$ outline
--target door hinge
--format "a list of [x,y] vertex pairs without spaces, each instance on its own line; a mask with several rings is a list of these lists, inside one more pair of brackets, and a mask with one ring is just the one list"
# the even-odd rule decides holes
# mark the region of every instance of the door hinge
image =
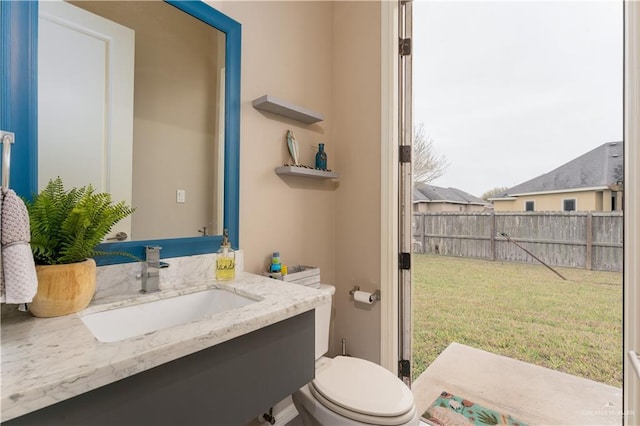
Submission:
[[410,361],[408,360],[400,360],[399,363],[398,371],[399,377],[410,377],[411,371]]
[[411,253],[399,253],[399,269],[402,270],[410,270],[411,266]]
[[409,163],[411,162],[412,152],[412,147],[408,145],[400,145],[399,148],[399,161],[402,163]]
[[400,56],[407,56],[411,55],[412,51],[412,42],[411,38],[400,38],[399,41],[399,52]]

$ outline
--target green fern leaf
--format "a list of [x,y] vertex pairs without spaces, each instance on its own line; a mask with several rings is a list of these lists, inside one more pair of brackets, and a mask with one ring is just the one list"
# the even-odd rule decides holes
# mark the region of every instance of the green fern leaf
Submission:
[[134,209],[122,202],[114,204],[109,193],[96,193],[91,185],[84,187],[65,190],[62,180],[59,176],[56,180],[50,180],[47,186],[30,201],[26,201],[31,223],[31,247],[37,264],[50,264],[71,263],[102,254],[95,251],[95,247],[102,241],[116,223],[133,213]]

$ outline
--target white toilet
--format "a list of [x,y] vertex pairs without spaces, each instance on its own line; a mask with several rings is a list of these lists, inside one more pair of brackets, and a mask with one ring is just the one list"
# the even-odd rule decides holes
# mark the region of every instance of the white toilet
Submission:
[[[315,315],[316,340],[315,344],[316,366],[315,379],[292,395],[293,402],[305,425],[419,425],[419,418],[411,391],[402,381],[389,371],[378,365],[369,361],[352,357],[341,356],[331,359],[322,356],[328,351],[329,330],[331,313],[331,303],[316,308]],[[321,285],[321,290],[335,294],[335,286]]]

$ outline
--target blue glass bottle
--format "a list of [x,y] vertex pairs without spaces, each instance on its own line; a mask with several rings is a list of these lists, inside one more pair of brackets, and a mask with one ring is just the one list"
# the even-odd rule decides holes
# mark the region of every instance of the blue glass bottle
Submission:
[[327,155],[325,151],[324,150],[324,143],[319,143],[319,149],[316,155],[315,160],[315,167],[316,169],[325,170],[327,169]]

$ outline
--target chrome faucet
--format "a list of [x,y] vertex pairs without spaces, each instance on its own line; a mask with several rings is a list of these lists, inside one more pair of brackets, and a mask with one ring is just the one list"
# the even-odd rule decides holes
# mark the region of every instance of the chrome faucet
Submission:
[[142,272],[141,277],[142,281],[141,288],[141,293],[150,293],[159,291],[159,287],[160,269],[168,267],[168,263],[160,261],[160,254],[161,246],[146,246],[145,249],[146,260],[142,264]]

